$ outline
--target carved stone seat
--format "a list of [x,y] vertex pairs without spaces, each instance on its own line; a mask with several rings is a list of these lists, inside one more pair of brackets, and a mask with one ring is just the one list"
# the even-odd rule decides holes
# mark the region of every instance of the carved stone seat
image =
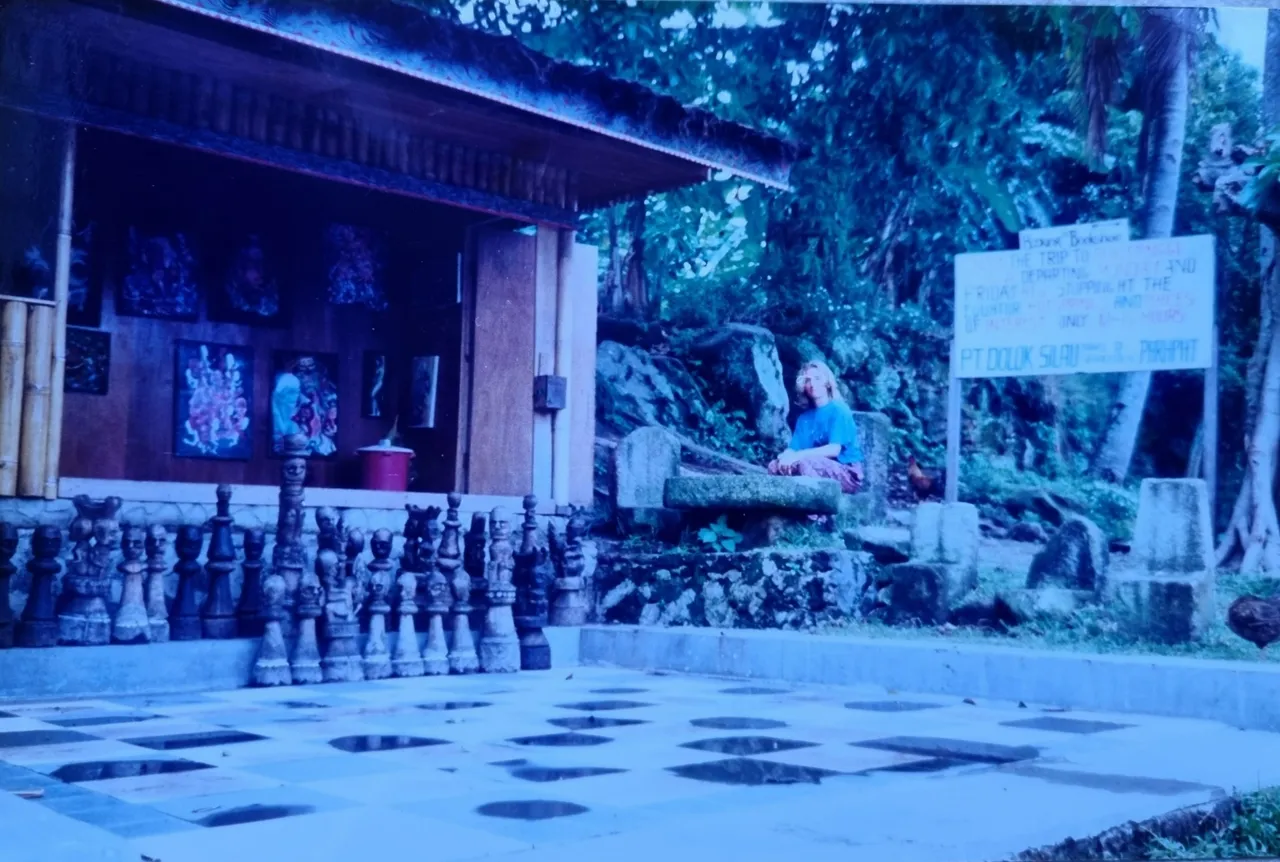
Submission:
[[[775,545],[789,537],[802,539],[806,543],[822,530],[831,532],[842,509],[842,493],[839,483],[830,479],[760,475],[733,475],[729,476],[684,476],[667,479],[664,489],[664,504],[669,508],[683,511],[693,526],[705,525],[724,516],[728,525],[743,532],[745,548]],[[825,516],[819,524],[809,516]]]

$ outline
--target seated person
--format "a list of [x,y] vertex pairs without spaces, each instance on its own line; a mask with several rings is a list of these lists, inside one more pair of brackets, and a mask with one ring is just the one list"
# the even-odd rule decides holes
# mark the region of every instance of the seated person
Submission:
[[814,361],[802,366],[795,383],[796,395],[808,408],[797,418],[790,446],[768,465],[770,475],[801,476],[836,479],[845,494],[855,493],[860,489],[863,478],[863,455],[859,445],[857,428],[850,409],[839,392],[833,372],[825,363]]

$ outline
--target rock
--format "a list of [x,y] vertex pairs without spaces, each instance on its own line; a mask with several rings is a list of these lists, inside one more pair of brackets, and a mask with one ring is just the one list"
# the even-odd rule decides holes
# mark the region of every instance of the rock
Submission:
[[1095,594],[1090,590],[1076,590],[1055,586],[1036,589],[1011,590],[1001,597],[1018,623],[1049,620],[1060,621],[1069,620],[1077,610],[1093,599]]
[[851,530],[849,539],[871,555],[878,564],[891,565],[906,562],[910,559],[911,535],[909,530],[891,527],[867,525]]
[[953,564],[912,561],[888,567],[892,578],[890,612],[889,617],[892,622],[906,622],[915,621],[923,625],[938,625],[946,622],[951,612],[976,585],[976,569],[973,578],[965,567]]
[[1142,483],[1129,567],[1122,571],[1108,571],[1101,590],[1124,630],[1135,636],[1163,643],[1184,643],[1198,638],[1207,630],[1215,616],[1214,591],[1215,572],[1207,489],[1203,480],[1146,479]]
[[763,475],[720,476],[685,476],[668,479],[665,484],[664,501],[667,507],[675,509],[737,512],[748,511],[783,511],[810,514],[838,514],[842,495],[839,484],[836,480],[804,477],[783,477]]
[[646,532],[668,534],[679,529],[679,515],[663,506],[665,481],[680,474],[681,444],[671,433],[660,427],[649,426],[632,432],[620,441],[614,453],[612,504],[620,531],[625,535]]
[[974,505],[965,503],[946,503],[931,502],[921,504],[916,511],[915,525],[912,531],[912,562],[956,565],[965,570],[965,577],[976,581],[980,535],[978,510]]
[[858,614],[862,583],[866,580],[863,560],[846,550],[773,549],[717,553],[680,549],[654,554],[612,553],[601,557],[598,572],[602,597],[598,610],[602,621],[630,624],[645,622],[733,628],[767,628],[806,629],[825,622],[843,621]]
[[1007,535],[1010,540],[1026,543],[1043,543],[1048,541],[1049,537],[1044,527],[1037,523],[1031,522],[1019,522],[1007,531]]
[[784,381],[776,343],[771,332],[764,328],[742,324],[730,324],[702,331],[695,337],[691,346],[692,353],[702,361],[718,392],[723,392],[727,406],[743,410],[760,438],[772,449],[782,450],[790,440],[790,431],[787,420],[792,400],[788,383]]
[[1071,590],[1095,591],[1105,576],[1109,563],[1109,550],[1106,538],[1098,526],[1086,518],[1073,516],[1049,539],[1047,545],[1033,559],[1025,586],[1031,589],[1047,586],[1061,587]]
[[1053,526],[1058,527],[1064,523],[1066,517],[1062,509],[1047,492],[1035,490],[1025,490],[1019,492],[1004,504],[1006,509],[1014,518],[1021,518],[1029,511]]
[[679,362],[668,357],[655,357],[641,350],[606,340],[597,347],[596,389],[597,395],[597,423],[604,430],[618,434],[626,434],[641,427],[656,425],[672,429],[700,427],[709,408],[695,381]]

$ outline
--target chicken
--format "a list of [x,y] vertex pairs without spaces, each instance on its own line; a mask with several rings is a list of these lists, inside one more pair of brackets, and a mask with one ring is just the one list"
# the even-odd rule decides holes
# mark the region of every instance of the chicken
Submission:
[[1238,598],[1229,608],[1227,616],[1228,627],[1237,635],[1263,649],[1272,643],[1280,640],[1280,597],[1266,599],[1249,596]]
[[908,479],[917,499],[923,501],[932,498],[942,498],[945,487],[945,471],[941,470],[926,473],[913,456],[908,459],[907,471]]

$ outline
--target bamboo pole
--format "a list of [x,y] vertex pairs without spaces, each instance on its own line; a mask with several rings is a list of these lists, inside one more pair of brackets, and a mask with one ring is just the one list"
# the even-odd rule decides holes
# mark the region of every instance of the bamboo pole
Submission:
[[48,430],[44,494],[47,500],[57,499],[60,474],[60,457],[64,412],[64,389],[66,358],[66,331],[69,296],[69,285],[72,250],[74,187],[77,138],[77,130],[73,124],[66,128],[62,163],[54,289],[55,304],[51,376],[50,410],[47,424]]
[[54,309],[44,306],[34,306],[29,311],[27,323],[27,351],[25,363],[25,386],[21,415],[21,433],[18,469],[18,495],[25,497],[42,497],[44,492],[48,445],[48,423],[50,410],[52,346],[55,317]]
[[11,300],[4,304],[0,327],[0,497],[11,497],[17,493],[20,442],[28,308],[21,300]]

